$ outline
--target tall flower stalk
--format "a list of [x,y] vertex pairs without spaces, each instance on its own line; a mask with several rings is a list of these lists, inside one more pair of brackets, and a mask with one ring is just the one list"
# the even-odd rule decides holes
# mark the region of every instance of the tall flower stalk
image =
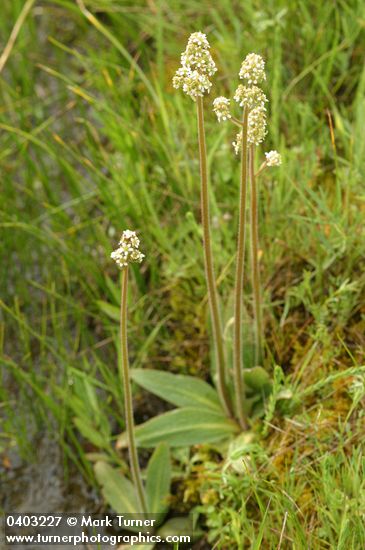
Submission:
[[249,160],[249,166],[251,195],[250,210],[251,240],[251,267],[252,279],[253,301],[255,324],[255,363],[258,365],[262,358],[263,348],[263,328],[262,305],[260,276],[259,259],[259,207],[258,209],[259,198],[257,182],[257,177],[267,167],[279,166],[281,163],[281,155],[276,151],[271,151],[265,154],[266,160],[261,166],[257,173],[255,173],[255,142],[250,145]]
[[135,262],[139,263],[143,260],[144,256],[139,250],[140,242],[134,231],[124,230],[117,249],[112,252],[111,256],[122,270],[121,277],[121,291],[120,322],[121,368],[124,396],[125,415],[131,473],[140,508],[143,513],[147,515],[147,506],[144,488],[138,459],[138,455],[135,438],[135,431],[133,413],[133,407],[128,352],[127,329],[127,306],[128,284],[128,267],[131,262]]
[[216,71],[215,64],[209,52],[209,44],[204,33],[196,32],[191,35],[186,48],[181,57],[181,66],[176,73],[173,80],[174,88],[180,88],[196,102],[197,112],[201,191],[201,215],[203,231],[203,239],[204,259],[209,305],[212,324],[213,339],[216,353],[217,369],[217,387],[221,402],[226,414],[232,416],[232,411],[226,383],[226,369],[223,336],[218,299],[218,295],[214,271],[210,225],[206,142],[204,125],[203,96],[210,91],[211,83],[209,79]]
[[[254,53],[249,53],[243,61],[238,75],[245,83],[238,86],[233,98],[243,109],[241,118],[234,118],[230,111],[230,99],[218,96],[213,103],[213,109],[219,121],[231,120],[240,130],[233,144],[236,154],[241,153],[239,213],[234,298],[234,332],[233,363],[235,398],[235,413],[243,430],[248,426],[245,414],[245,393],[243,371],[243,340],[242,336],[243,294],[245,275],[246,231],[246,218],[248,198],[248,189],[250,189],[250,226],[251,269],[255,334],[255,362],[257,366],[262,358],[263,336],[263,329],[259,263],[257,176],[268,166],[278,166],[281,162],[281,157],[275,150],[265,154],[267,158],[255,175],[255,148],[262,143],[266,135],[266,95],[257,85],[266,79],[265,70],[265,63],[262,57]],[[196,32],[191,35],[186,48],[181,57],[181,66],[177,71],[173,79],[173,87],[180,88],[196,102],[197,111],[201,190],[201,214],[202,220],[205,269],[214,343],[217,357],[217,381],[218,391],[224,410],[228,415],[232,416],[232,406],[226,383],[226,369],[224,343],[219,309],[218,296],[214,271],[210,229],[209,200],[205,133],[204,128],[203,97],[209,93],[212,85],[210,78],[217,70],[209,51],[210,46],[204,33]]]
[[[242,310],[243,304],[243,290],[245,270],[246,224],[248,176],[248,157],[251,187],[250,215],[251,231],[250,230],[252,282],[255,324],[255,363],[258,364],[262,347],[262,324],[260,282],[258,258],[258,200],[254,167],[254,161],[255,147],[264,140],[266,133],[266,111],[265,104],[267,100],[264,92],[256,85],[266,79],[264,61],[259,55],[252,53],[247,55],[242,64],[239,75],[242,80],[246,81],[245,85],[240,84],[235,91],[234,99],[243,109],[243,116],[242,120],[233,117],[230,111],[230,100],[224,97],[217,97],[213,103],[213,109],[219,121],[230,120],[241,129],[233,143],[236,154],[241,153],[239,215],[237,245],[234,302],[234,347],[233,351],[235,394],[235,399],[238,419],[243,429],[247,424],[244,412],[244,396],[245,392],[243,374]],[[260,174],[266,167],[281,164],[280,155],[274,151],[266,153],[266,160],[259,169]]]
[[245,392],[244,388],[243,375],[242,338],[242,318],[243,296],[244,272],[244,264],[246,233],[247,188],[247,140],[248,118],[248,109],[244,108],[243,115],[243,120],[241,136],[242,143],[241,154],[240,188],[239,211],[239,218],[237,243],[236,269],[234,299],[234,348],[233,352],[234,368],[234,376],[237,414],[241,427],[246,429],[246,421],[244,413],[244,396]]
[[258,217],[258,197],[255,173],[255,146],[251,144],[249,156],[249,165],[251,193],[250,215],[251,235],[251,260],[252,278],[253,300],[255,324],[255,363],[258,364],[260,360],[262,351],[262,340],[263,336],[262,317],[261,292],[259,260],[259,240]]
[[246,144],[241,143],[241,147],[249,147],[250,151],[250,171],[251,191],[250,214],[251,230],[250,234],[251,246],[251,268],[255,325],[255,363],[258,364],[261,353],[262,329],[260,288],[258,258],[258,218],[257,195],[254,174],[254,154],[255,146],[259,145],[264,139],[266,135],[266,110],[265,105],[267,99],[264,93],[257,85],[266,79],[265,70],[265,63],[261,56],[253,53],[247,55],[242,64],[239,75],[241,79],[246,81],[248,85],[239,85],[235,94],[235,99],[241,106],[245,107],[249,110],[248,123],[248,138]]

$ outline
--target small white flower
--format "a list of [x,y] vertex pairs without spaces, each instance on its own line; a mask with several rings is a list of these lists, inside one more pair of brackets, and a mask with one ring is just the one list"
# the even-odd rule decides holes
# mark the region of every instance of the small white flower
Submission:
[[248,87],[241,84],[237,87],[234,97],[234,99],[240,106],[251,110],[258,107],[265,109],[265,103],[268,101],[266,96],[262,90],[259,87],[255,86]]
[[282,162],[281,156],[277,151],[273,150],[265,153],[267,166],[271,167],[276,166],[280,166]]
[[230,104],[230,100],[222,96],[221,97],[217,97],[213,102],[213,110],[217,117],[219,123],[221,120],[225,121],[231,118],[231,114],[229,108]]
[[134,231],[126,230],[122,233],[118,248],[112,252],[110,256],[117,264],[121,269],[128,266],[131,263],[141,263],[145,256],[139,250],[140,241]]
[[262,81],[266,80],[265,69],[265,63],[263,59],[260,55],[253,53],[249,53],[246,57],[243,62],[240,70],[239,75],[241,79],[246,79],[249,85],[256,85]]

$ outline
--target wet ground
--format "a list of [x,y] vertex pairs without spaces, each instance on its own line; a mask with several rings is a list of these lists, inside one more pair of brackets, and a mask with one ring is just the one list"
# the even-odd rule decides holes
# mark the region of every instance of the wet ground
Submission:
[[[100,509],[100,500],[95,491],[88,486],[78,470],[68,463],[69,470],[66,480],[62,452],[57,442],[51,440],[47,434],[39,434],[34,440],[34,454],[29,461],[20,457],[16,449],[12,449],[3,454],[0,469],[0,505],[2,510],[7,513],[31,513],[35,514],[76,513],[97,513]],[[45,546],[16,545],[8,548],[35,550],[39,548],[48,548]],[[74,548],[73,544],[61,546],[50,546],[51,550]],[[75,548],[88,548],[85,546],[78,546]],[[7,546],[1,546],[0,542],[0,548],[7,548]]]

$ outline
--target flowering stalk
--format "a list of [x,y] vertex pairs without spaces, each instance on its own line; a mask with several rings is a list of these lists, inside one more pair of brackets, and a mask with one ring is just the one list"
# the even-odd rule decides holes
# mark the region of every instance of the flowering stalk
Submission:
[[243,409],[244,393],[245,395],[242,368],[243,370],[242,343],[242,311],[243,295],[244,273],[244,266],[246,231],[247,180],[247,140],[248,118],[248,109],[244,107],[241,138],[242,142],[241,155],[240,189],[239,212],[239,219],[237,244],[236,268],[234,302],[234,376],[237,413],[240,424],[244,430],[247,426]]
[[252,270],[252,284],[254,299],[255,333],[255,340],[256,344],[255,351],[255,360],[257,365],[261,358],[263,342],[263,327],[262,314],[261,291],[259,264],[259,259],[258,255],[259,249],[258,211],[257,177],[268,167],[273,167],[281,165],[281,156],[278,152],[273,150],[265,153],[266,160],[262,164],[256,174],[255,171],[255,146],[252,144],[250,152],[250,170],[251,192],[251,248]]
[[133,413],[132,393],[131,388],[127,336],[127,303],[128,281],[128,267],[130,262],[141,262],[144,256],[139,250],[139,240],[134,232],[126,230],[123,234],[119,244],[119,248],[112,253],[111,256],[122,270],[121,277],[121,295],[120,318],[121,367],[124,395],[126,426],[131,473],[140,508],[143,513],[147,515],[147,507],[146,500],[138,458],[135,436]]
[[223,339],[216,284],[214,273],[210,229],[208,181],[207,172],[206,147],[204,126],[203,103],[203,96],[210,91],[212,85],[210,78],[217,70],[209,50],[210,46],[205,34],[198,31],[190,35],[187,46],[181,57],[181,67],[177,70],[173,79],[173,87],[182,89],[197,105],[197,114],[201,185],[201,212],[203,231],[203,240],[205,271],[207,283],[209,305],[212,322],[213,338],[216,351],[217,365],[217,387],[221,402],[226,414],[232,416],[230,402],[225,379],[225,361]]
[[205,269],[208,291],[208,296],[211,316],[212,320],[213,336],[216,350],[217,364],[217,386],[219,395],[226,414],[231,416],[230,402],[226,387],[225,374],[225,362],[222,331],[219,310],[218,299],[214,272],[210,230],[209,207],[208,181],[207,174],[206,147],[204,126],[203,101],[201,97],[197,97],[197,104],[198,135],[199,147],[201,187],[201,214],[203,230],[203,240]]
[[133,409],[130,378],[127,342],[127,299],[128,277],[128,267],[125,267],[122,272],[121,304],[120,315],[120,330],[121,352],[121,364],[123,376],[123,380],[125,407],[126,426],[128,438],[128,445],[132,478],[135,486],[140,507],[145,515],[147,512],[147,507],[139,464],[135,438],[134,428]]
[[[248,112],[247,129],[247,139],[244,143],[243,132],[237,134],[236,140],[233,144],[236,154],[241,150],[241,157],[244,153],[244,149],[249,144],[250,150],[251,206],[250,210],[251,230],[250,236],[251,240],[252,272],[252,286],[254,298],[255,334],[256,345],[255,350],[255,361],[257,365],[262,354],[262,320],[259,267],[258,260],[258,201],[254,168],[254,159],[255,147],[262,143],[266,135],[266,109],[265,105],[267,101],[266,94],[256,85],[266,79],[265,70],[265,63],[261,56],[252,53],[247,55],[242,64],[239,77],[247,81],[247,85],[239,85],[234,96],[235,101]],[[275,150],[265,153],[266,159],[258,171],[257,176],[268,166],[277,166],[281,164],[281,157]],[[237,264],[237,274],[240,275],[240,264],[244,260],[239,256],[240,243],[238,243]],[[238,356],[240,345],[238,341],[235,346],[236,359],[235,364],[238,373]],[[241,322],[238,301],[236,301],[236,316],[237,323]],[[236,300],[239,300],[239,281],[236,279]],[[236,339],[240,337],[238,324],[235,328]],[[238,241],[240,241],[241,228],[239,228]],[[237,124],[237,120],[231,117],[233,122]],[[240,212],[240,224],[243,216]]]
[[259,238],[258,231],[258,202],[256,178],[254,169],[255,151],[255,146],[251,145],[249,158],[251,193],[250,215],[251,229],[251,257],[252,283],[254,303],[255,331],[255,359],[256,365],[259,364],[262,352],[262,341],[263,337],[262,332],[262,326],[261,291],[259,266],[258,249]]
[[243,407],[245,394],[243,374],[242,312],[243,300],[244,270],[246,235],[247,186],[248,154],[248,144],[259,144],[263,139],[266,132],[265,105],[267,99],[264,93],[256,84],[265,79],[264,62],[262,58],[255,54],[249,54],[243,62],[239,74],[240,78],[248,81],[248,85],[239,84],[234,95],[234,99],[243,109],[243,120],[241,121],[226,112],[229,105],[229,100],[221,97],[216,99],[213,105],[219,121],[229,119],[235,124],[240,126],[241,130],[237,135],[236,142],[233,142],[236,154],[241,151],[240,191],[239,208],[239,217],[237,243],[236,266],[234,301],[234,347],[233,351],[235,391],[237,414],[241,426],[244,430],[247,426]]
[[250,159],[249,163],[250,169],[251,191],[251,237],[252,274],[254,301],[254,309],[256,330],[255,331],[256,342],[255,353],[256,365],[261,354],[262,326],[260,288],[258,265],[258,219],[257,194],[255,177],[254,172],[254,158],[255,146],[259,145],[264,139],[267,133],[266,126],[266,111],[265,104],[267,101],[266,94],[256,85],[266,79],[265,70],[265,63],[262,57],[254,53],[247,55],[242,64],[241,69],[239,74],[240,78],[247,81],[247,85],[239,85],[236,91],[235,99],[240,105],[250,109],[248,119],[248,142],[250,145]]

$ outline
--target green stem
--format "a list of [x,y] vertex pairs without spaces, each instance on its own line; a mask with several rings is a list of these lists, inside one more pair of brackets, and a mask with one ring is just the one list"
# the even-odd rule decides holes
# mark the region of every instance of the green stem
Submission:
[[126,427],[127,433],[131,472],[141,511],[147,515],[147,508],[146,501],[139,464],[134,431],[134,426],[132,396],[129,369],[127,334],[127,302],[128,280],[128,267],[124,267],[122,271],[121,300],[120,317],[120,330],[121,352],[121,369],[123,381],[125,407]]
[[243,376],[242,330],[242,317],[243,295],[246,228],[247,192],[247,158],[248,156],[247,143],[248,112],[246,108],[243,114],[242,137],[241,162],[240,185],[239,218],[237,244],[236,267],[235,283],[234,304],[234,376],[236,403],[237,413],[240,425],[242,429],[246,429],[247,425],[243,409],[245,392]]
[[226,386],[225,373],[225,362],[222,330],[219,311],[218,298],[214,273],[210,231],[209,212],[209,201],[205,134],[204,125],[203,102],[202,97],[197,97],[197,112],[199,151],[200,163],[201,191],[201,214],[203,230],[203,240],[205,271],[207,283],[209,304],[212,322],[213,336],[216,351],[217,363],[217,386],[220,399],[225,412],[228,416],[232,416],[229,397]]
[[242,129],[243,123],[244,122],[240,120],[233,116],[231,116],[230,121]]
[[267,161],[264,161],[261,165],[259,169],[255,174],[255,178],[256,178],[260,175],[261,175],[263,171],[267,168]]
[[253,144],[250,150],[250,160],[249,164],[250,168],[251,192],[251,251],[252,273],[252,283],[254,303],[255,331],[255,361],[257,366],[262,355],[262,321],[261,302],[260,279],[258,251],[259,250],[258,239],[258,204],[257,189],[254,165],[255,147]]

